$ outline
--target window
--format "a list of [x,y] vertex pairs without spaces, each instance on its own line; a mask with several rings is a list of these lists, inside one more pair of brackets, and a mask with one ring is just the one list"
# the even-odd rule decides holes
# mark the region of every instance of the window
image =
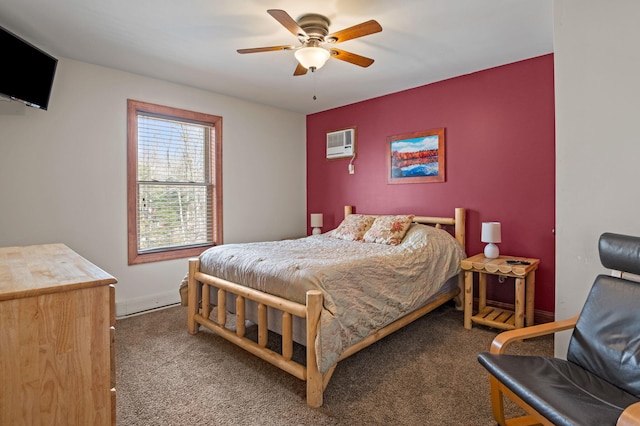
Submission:
[[129,265],[196,256],[206,249],[222,243],[222,228],[221,117],[136,101],[128,99],[128,157],[127,161],[128,189],[128,259]]

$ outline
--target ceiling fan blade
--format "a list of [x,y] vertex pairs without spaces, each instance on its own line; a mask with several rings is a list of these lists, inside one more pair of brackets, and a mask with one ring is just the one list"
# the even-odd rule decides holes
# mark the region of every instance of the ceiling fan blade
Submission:
[[275,46],[255,48],[239,49],[237,51],[238,53],[243,54],[249,53],[266,52],[272,51],[289,50],[295,49],[295,46],[288,45],[285,45],[281,46]]
[[289,14],[283,10],[277,9],[270,9],[266,11],[296,37],[301,37],[308,38],[307,34]]
[[371,65],[374,61],[373,59],[362,56],[342,50],[333,48],[330,51],[332,57],[337,59],[351,63],[363,67],[367,67]]
[[369,20],[369,21],[344,29],[328,35],[325,37],[325,41],[333,43],[340,43],[352,39],[364,36],[382,31],[382,27],[377,21],[373,20]]
[[305,75],[307,72],[307,68],[306,68],[299,63],[298,63],[293,75],[296,76]]

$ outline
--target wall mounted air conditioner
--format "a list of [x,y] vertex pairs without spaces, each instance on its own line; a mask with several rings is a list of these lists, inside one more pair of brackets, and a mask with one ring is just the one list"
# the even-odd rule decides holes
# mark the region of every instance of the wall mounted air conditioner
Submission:
[[331,159],[347,157],[353,157],[355,154],[355,128],[349,128],[326,133],[326,158]]

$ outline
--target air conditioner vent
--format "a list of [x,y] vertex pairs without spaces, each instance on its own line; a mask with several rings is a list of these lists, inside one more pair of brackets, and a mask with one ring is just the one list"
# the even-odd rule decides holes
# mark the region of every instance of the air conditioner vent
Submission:
[[351,128],[347,129],[327,133],[326,140],[326,157],[330,159],[348,157],[352,157],[355,152],[355,129]]

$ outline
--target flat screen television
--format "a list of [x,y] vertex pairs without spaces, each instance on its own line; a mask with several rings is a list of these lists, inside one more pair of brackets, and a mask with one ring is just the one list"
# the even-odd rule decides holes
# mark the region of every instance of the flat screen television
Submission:
[[0,66],[0,94],[11,99],[22,102],[29,106],[47,110],[58,60],[3,28],[0,26],[0,57],[2,58]]

